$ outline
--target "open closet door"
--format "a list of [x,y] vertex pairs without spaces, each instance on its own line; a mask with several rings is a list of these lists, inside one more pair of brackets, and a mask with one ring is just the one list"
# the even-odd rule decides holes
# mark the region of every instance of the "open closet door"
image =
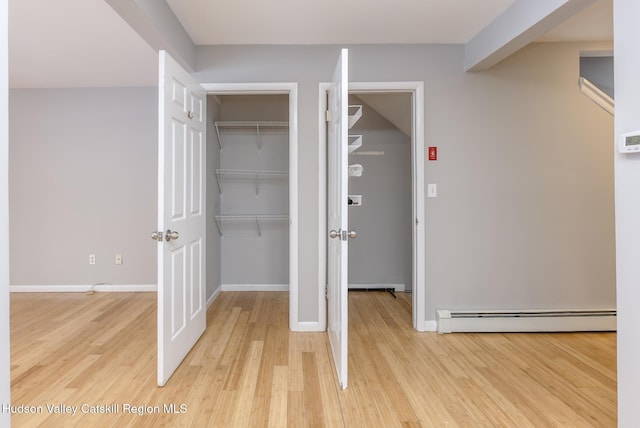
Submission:
[[348,50],[343,48],[336,67],[329,92],[328,101],[329,108],[328,117],[328,227],[329,231],[328,248],[328,333],[339,382],[344,390],[347,386],[348,350],[348,241],[349,237],[347,209],[348,193]]
[[206,272],[205,253],[205,221],[206,95],[201,86],[174,60],[162,50],[159,55],[159,101],[158,230],[152,234],[152,238],[158,241],[158,306],[157,310],[158,356],[157,382],[160,386],[164,385],[205,330],[206,322],[205,285]]

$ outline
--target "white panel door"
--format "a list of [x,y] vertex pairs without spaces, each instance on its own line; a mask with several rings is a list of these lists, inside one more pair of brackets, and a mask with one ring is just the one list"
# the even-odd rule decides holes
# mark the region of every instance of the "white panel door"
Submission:
[[163,386],[204,331],[206,324],[205,283],[205,236],[206,122],[206,93],[182,67],[165,52],[161,51],[159,57],[159,106],[158,231],[154,234],[158,244],[158,385]]
[[348,186],[348,50],[343,48],[336,67],[329,92],[328,155],[328,227],[329,231],[328,244],[328,333],[339,381],[343,389],[347,388],[348,358],[348,219],[347,212]]

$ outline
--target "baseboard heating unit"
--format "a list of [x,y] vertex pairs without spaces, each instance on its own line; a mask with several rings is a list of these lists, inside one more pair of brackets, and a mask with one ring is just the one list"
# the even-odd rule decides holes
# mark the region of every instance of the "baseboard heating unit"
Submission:
[[525,310],[505,311],[491,310],[483,311],[461,310],[436,310],[437,333],[466,332],[558,332],[581,331],[616,331],[616,310],[607,310]]

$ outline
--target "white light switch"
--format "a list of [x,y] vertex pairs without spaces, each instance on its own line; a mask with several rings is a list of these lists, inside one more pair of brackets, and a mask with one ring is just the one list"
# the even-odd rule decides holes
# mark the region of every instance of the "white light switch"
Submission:
[[437,184],[431,183],[429,183],[428,186],[428,190],[427,197],[433,198],[437,197]]

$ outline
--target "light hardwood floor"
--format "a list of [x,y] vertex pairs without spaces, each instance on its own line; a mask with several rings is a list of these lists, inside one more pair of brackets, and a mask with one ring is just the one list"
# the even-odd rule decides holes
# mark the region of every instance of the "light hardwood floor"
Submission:
[[[254,293],[223,292],[208,311],[208,329],[165,387],[156,387],[156,328],[155,293],[41,294],[12,294],[11,301],[12,406],[42,406],[40,413],[12,415],[13,427],[111,427],[140,426],[301,427],[305,426],[348,427],[616,427],[616,335],[612,333],[544,334],[455,334],[417,333],[411,329],[410,303],[403,294],[397,300],[385,293],[350,293],[349,389],[341,391],[335,378],[326,334],[288,332],[288,293]],[[50,413],[47,405],[79,406],[76,415]],[[86,413],[101,405],[118,412],[111,414]],[[185,413],[164,413],[164,406],[172,404]]]

